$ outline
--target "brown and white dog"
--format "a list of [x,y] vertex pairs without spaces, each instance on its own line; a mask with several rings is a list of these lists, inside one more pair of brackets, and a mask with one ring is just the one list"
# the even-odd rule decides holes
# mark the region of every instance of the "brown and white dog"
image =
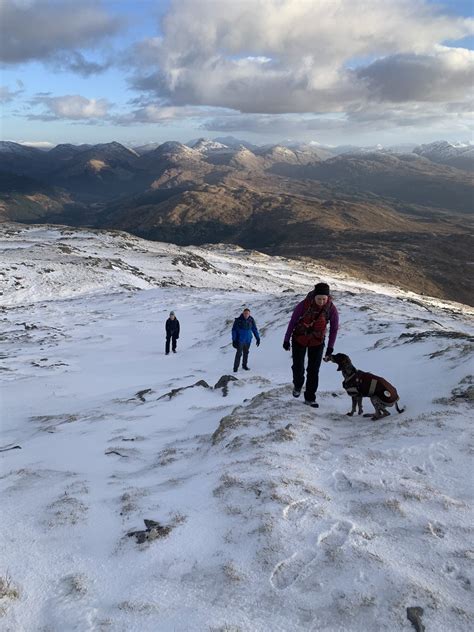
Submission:
[[338,366],[337,370],[342,372],[344,379],[343,386],[346,391],[352,398],[352,410],[346,414],[351,416],[355,413],[357,407],[359,415],[363,413],[362,402],[363,397],[369,397],[375,409],[374,413],[363,414],[366,417],[370,417],[375,420],[391,415],[387,408],[395,405],[397,412],[401,413],[405,410],[398,407],[399,397],[396,388],[383,378],[357,369],[353,365],[348,355],[340,353],[329,356],[329,361],[335,362]]

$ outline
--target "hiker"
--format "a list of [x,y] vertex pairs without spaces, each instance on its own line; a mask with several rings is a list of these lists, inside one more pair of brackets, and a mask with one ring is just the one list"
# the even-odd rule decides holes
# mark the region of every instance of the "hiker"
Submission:
[[180,330],[180,325],[174,311],[171,311],[165,325],[166,337],[165,354],[169,356],[170,348],[170,340],[171,342],[172,352],[176,354],[177,339],[178,341]]
[[232,331],[232,345],[236,350],[233,371],[237,373],[240,363],[241,358],[243,354],[242,367],[245,370],[250,370],[248,366],[248,358],[250,346],[252,339],[252,334],[255,336],[257,348],[260,344],[260,336],[254,319],[250,314],[250,308],[245,308],[240,316],[234,320]]
[[315,408],[320,407],[316,400],[316,395],[319,379],[319,371],[325,345],[325,337],[328,321],[330,326],[329,338],[324,360],[328,361],[333,352],[338,329],[338,312],[330,294],[330,289],[327,283],[322,282],[315,285],[314,290],[309,293],[304,300],[299,303],[294,310],[284,338],[283,347],[286,351],[290,351],[290,338],[292,347],[293,394],[295,398],[299,397],[305,381],[304,371],[306,352],[308,356],[306,382],[306,388],[304,394],[304,403]]

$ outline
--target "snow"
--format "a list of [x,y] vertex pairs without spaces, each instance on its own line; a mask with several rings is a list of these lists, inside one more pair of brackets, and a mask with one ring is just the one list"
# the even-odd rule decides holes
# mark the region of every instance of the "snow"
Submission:
[[227,146],[219,142],[210,139],[201,138],[191,147],[196,151],[203,153],[216,150],[230,150]]
[[420,145],[413,150],[413,152],[421,156],[442,158],[446,159],[451,158],[455,158],[460,156],[465,157],[470,157],[474,156],[474,149],[470,143],[452,143],[445,141],[437,141],[432,143]]
[[[2,436],[1,447],[22,447],[1,452],[1,577],[9,577],[19,596],[0,596],[0,623],[9,631],[297,631],[410,631],[405,608],[420,605],[426,630],[471,630],[473,625],[472,470],[470,439],[473,309],[329,273],[320,266],[271,257],[232,246],[182,247],[142,240],[123,233],[53,227],[2,225],[0,229],[2,354],[0,359]],[[378,422],[344,415],[351,407],[334,363],[322,364],[317,411],[291,397],[291,357],[281,346],[292,308],[319,279],[329,281],[342,321],[335,350],[349,354],[357,367],[384,376],[396,386],[407,411]],[[237,372],[225,398],[221,389],[194,386],[169,397],[171,390],[205,380],[211,387],[232,369],[231,324],[244,305],[249,305],[262,335],[262,346],[250,350],[250,372]],[[164,356],[164,321],[172,308],[182,324],[177,355]],[[144,518],[172,527],[168,536],[140,543],[126,533],[144,529]]]
[[0,141],[0,153],[7,154],[29,157],[35,153],[36,148],[22,144],[10,141]]

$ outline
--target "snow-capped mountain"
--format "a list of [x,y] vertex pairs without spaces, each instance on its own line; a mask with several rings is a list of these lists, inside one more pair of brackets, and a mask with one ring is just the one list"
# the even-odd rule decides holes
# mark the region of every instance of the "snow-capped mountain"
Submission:
[[192,144],[192,148],[196,151],[200,152],[205,153],[212,151],[228,150],[229,148],[224,144],[210,139],[204,138],[200,138]]
[[150,155],[159,156],[175,156],[177,159],[182,158],[186,158],[193,157],[199,160],[200,156],[199,152],[193,149],[182,143],[175,141],[166,141],[158,146],[156,149],[146,155],[146,159],[150,157]]
[[426,158],[434,162],[443,164],[471,171],[474,167],[474,145],[465,143],[454,144],[446,141],[440,141],[432,143],[421,145],[413,149],[413,153]]
[[213,140],[220,143],[225,145],[230,148],[239,149],[243,147],[252,151],[258,148],[258,145],[245,140],[234,137],[229,135],[230,136],[217,137]]
[[40,155],[40,150],[36,148],[9,141],[0,141],[0,153],[5,154],[15,155],[25,157],[37,156]]
[[[228,245],[186,248],[142,240],[125,233],[4,224],[0,225],[1,356],[2,472],[0,607],[5,630],[185,632],[219,631],[405,632],[412,629],[406,608],[422,608],[421,623],[428,630],[470,631],[474,617],[472,602],[472,485],[469,437],[472,397],[472,309],[335,274],[314,264],[271,257]],[[319,279],[328,281],[341,316],[336,351],[348,353],[357,367],[381,375],[396,385],[406,411],[381,421],[345,416],[351,405],[334,363],[322,364],[317,411],[291,396],[291,357],[281,346],[291,311]],[[250,372],[230,373],[234,352],[229,341],[232,322],[248,304],[262,336],[260,348],[250,347]],[[176,355],[164,356],[164,322],[173,309],[182,326]]]

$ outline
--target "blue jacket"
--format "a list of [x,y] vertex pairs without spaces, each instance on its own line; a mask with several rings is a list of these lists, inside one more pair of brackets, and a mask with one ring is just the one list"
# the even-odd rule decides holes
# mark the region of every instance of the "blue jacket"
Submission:
[[260,337],[255,321],[252,316],[249,316],[247,320],[242,313],[239,317],[235,319],[232,329],[232,341],[241,344],[250,344],[252,340],[252,332],[258,342]]

